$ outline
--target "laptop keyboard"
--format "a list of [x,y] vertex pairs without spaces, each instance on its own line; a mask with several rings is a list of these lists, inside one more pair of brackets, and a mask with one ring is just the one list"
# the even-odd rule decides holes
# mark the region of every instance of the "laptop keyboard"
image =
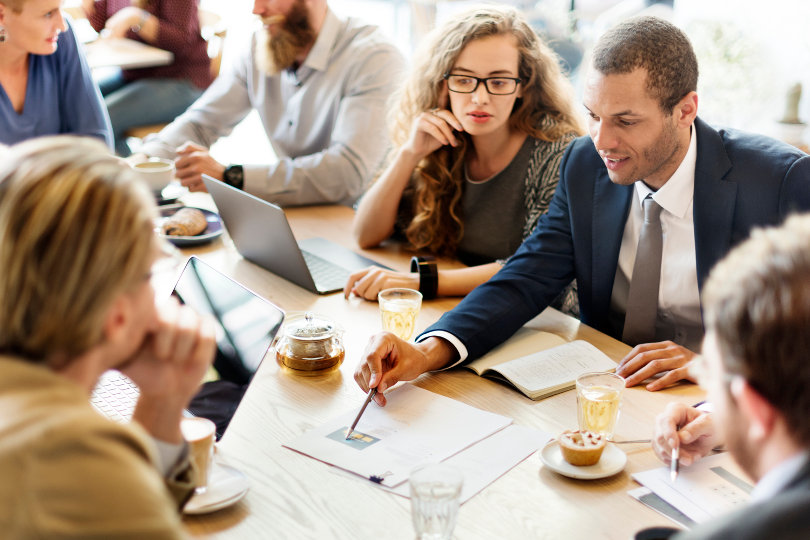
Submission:
[[111,370],[103,374],[93,392],[90,403],[100,412],[112,420],[122,423],[126,423],[131,419],[139,394],[138,388],[129,378],[117,371]]
[[318,290],[323,291],[343,289],[350,275],[349,271],[341,267],[307,251],[302,250],[303,256]]

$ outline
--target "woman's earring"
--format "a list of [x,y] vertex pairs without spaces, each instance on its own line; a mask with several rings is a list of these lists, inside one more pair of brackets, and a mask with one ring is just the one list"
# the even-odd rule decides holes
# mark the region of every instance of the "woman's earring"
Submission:
[[5,27],[1,26],[0,27],[0,43],[5,42],[6,40],[6,31]]

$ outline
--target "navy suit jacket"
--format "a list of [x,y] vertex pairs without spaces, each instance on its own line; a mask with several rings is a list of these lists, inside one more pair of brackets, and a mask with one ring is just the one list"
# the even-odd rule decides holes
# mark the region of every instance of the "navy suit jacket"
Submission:
[[[610,323],[610,303],[621,241],[634,187],[617,185],[610,181],[605,166],[589,137],[580,137],[568,147],[560,167],[560,181],[547,213],[541,217],[535,230],[495,276],[475,290],[424,333],[443,330],[459,338],[468,350],[470,360],[479,357],[508,338],[526,322],[547,307],[572,279],[577,280],[581,320],[592,327],[621,339]],[[696,118],[697,146],[693,209],[698,284],[701,289],[710,270],[734,245],[748,236],[752,227],[779,224],[789,212],[810,211],[810,156],[790,146],[770,138],[731,130],[717,131]]]

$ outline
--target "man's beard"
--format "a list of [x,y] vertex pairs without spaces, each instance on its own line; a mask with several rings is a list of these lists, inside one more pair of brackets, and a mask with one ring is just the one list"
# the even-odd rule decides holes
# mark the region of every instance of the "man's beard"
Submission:
[[269,75],[275,75],[294,65],[298,56],[312,45],[316,36],[309,20],[308,13],[303,0],[297,0],[292,6],[276,30],[273,36],[268,28],[264,28],[259,41],[257,59],[260,68]]

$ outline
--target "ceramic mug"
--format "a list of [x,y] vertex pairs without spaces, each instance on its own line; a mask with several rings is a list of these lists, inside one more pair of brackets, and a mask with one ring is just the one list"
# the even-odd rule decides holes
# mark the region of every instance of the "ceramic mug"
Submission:
[[159,192],[169,184],[175,177],[175,166],[173,161],[165,159],[153,157],[146,161],[131,165],[138,177],[142,179],[153,192]]

